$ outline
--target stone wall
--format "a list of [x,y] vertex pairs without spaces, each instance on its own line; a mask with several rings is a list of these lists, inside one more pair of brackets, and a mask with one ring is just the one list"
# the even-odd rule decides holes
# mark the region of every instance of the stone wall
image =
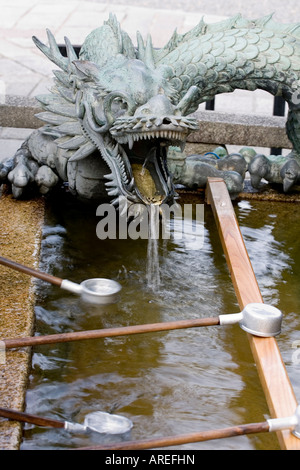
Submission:
[[[41,197],[30,201],[17,201],[7,194],[2,194],[0,200],[0,255],[37,269],[39,265],[40,242],[44,217],[44,202]],[[1,288],[0,303],[0,339],[27,336],[33,334],[34,322],[34,280],[29,276],[0,265],[0,284]],[[24,403],[27,384],[31,361],[31,353],[30,348],[11,349],[5,352],[1,351],[0,362],[0,407],[22,410]],[[22,434],[22,427],[19,423],[10,421],[0,418],[0,450],[18,450]]]

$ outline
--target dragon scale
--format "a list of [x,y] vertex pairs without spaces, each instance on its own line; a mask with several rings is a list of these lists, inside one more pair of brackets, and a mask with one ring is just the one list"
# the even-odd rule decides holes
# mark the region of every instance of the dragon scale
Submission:
[[[300,108],[300,53],[300,24],[285,26],[274,23],[271,16],[255,21],[247,21],[239,16],[228,21],[216,25],[198,25],[195,32],[199,29],[200,33],[194,38],[192,31],[186,35],[192,39],[184,40],[170,53],[158,60],[158,64],[166,64],[173,67],[171,83],[180,94],[192,84],[198,88],[195,98],[195,111],[199,104],[213,98],[218,94],[231,92],[237,89],[253,91],[259,89],[267,91],[275,96],[282,96],[288,104],[292,113],[289,117],[287,125],[288,136],[297,152],[300,153],[299,128],[299,118],[296,113]],[[190,107],[187,112],[192,112]]]

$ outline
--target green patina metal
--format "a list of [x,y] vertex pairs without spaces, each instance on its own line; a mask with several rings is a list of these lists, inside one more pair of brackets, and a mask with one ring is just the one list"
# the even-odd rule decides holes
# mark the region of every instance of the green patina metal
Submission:
[[[273,160],[266,174],[268,181],[283,182],[283,190],[289,190],[300,178],[300,24],[286,25],[275,23],[270,16],[255,20],[246,20],[239,15],[216,24],[207,24],[203,21],[183,36],[175,32],[164,48],[154,49],[150,35],[146,42],[137,33],[137,48],[120,26],[115,17],[111,14],[109,20],[86,37],[78,58],[68,38],[66,40],[67,57],[63,57],[52,34],[48,31],[49,47],[33,37],[36,46],[60,68],[54,71],[54,86],[50,93],[37,97],[44,111],[37,116],[46,124],[31,135],[14,157],[3,163],[0,170],[1,181],[11,184],[14,197],[22,197],[34,186],[44,195],[63,182],[67,183],[71,192],[79,198],[98,201],[108,196],[115,206],[123,196],[131,203],[159,204],[173,201],[175,192],[171,173],[168,168],[168,147],[173,146],[183,149],[187,135],[197,129],[197,122],[191,115],[202,102],[212,99],[215,95],[241,89],[250,90],[261,89],[284,98],[288,104],[287,134],[293,145],[293,151],[276,165]],[[212,176],[221,170],[230,192],[236,194],[242,189],[244,176],[233,167],[220,168],[194,158],[177,170],[176,182],[191,186],[201,186],[206,176]],[[255,174],[261,172],[261,163],[253,167],[253,182],[259,181]]]

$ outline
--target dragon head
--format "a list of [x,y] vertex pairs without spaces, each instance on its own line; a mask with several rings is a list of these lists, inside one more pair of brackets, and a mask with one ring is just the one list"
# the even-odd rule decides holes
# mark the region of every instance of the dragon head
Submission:
[[164,94],[157,94],[141,106],[137,107],[133,115],[124,115],[117,118],[109,131],[113,139],[117,141],[124,157],[124,162],[127,162],[126,169],[127,175],[133,177],[134,182],[134,192],[143,203],[161,204],[172,200],[174,195],[173,187],[167,164],[167,151],[169,146],[183,146],[188,134],[195,129],[197,124],[191,119],[183,117],[179,111]]
[[172,181],[167,165],[167,153],[169,145],[184,146],[187,135],[198,127],[194,119],[182,116],[182,102],[177,105],[172,103],[175,93],[164,76],[165,68],[152,69],[141,60],[119,54],[109,58],[102,67],[88,60],[74,61],[80,89],[77,94],[78,114],[84,129],[96,145],[112,172],[106,175],[108,194],[118,197],[122,196],[133,202],[141,202],[145,204],[157,204],[166,203],[173,200],[174,192]]
[[171,176],[168,171],[167,160],[168,146],[184,146],[187,135],[198,127],[194,119],[183,116],[180,107],[173,104],[168,94],[169,88],[163,77],[159,75],[158,70],[154,72],[138,59],[127,59],[123,57],[117,57],[118,67],[114,58],[114,68],[109,61],[106,67],[100,69],[89,62],[81,61],[75,62],[75,66],[81,73],[94,78],[92,87],[90,82],[85,83],[78,94],[78,109],[83,128],[97,146],[102,156],[112,171],[106,176],[108,180],[106,184],[109,196],[125,196],[129,201],[156,204],[166,203],[173,200],[174,192]]
[[[85,158],[97,149],[111,171],[105,175],[107,192],[116,205],[120,195],[133,203],[160,204],[173,201],[175,192],[167,164],[167,152],[170,145],[183,147],[189,133],[197,129],[198,125],[196,120],[186,115],[190,110],[198,90],[196,86],[191,86],[183,95],[179,95],[170,78],[174,76],[173,70],[165,65],[155,65],[154,50],[149,38],[146,46],[138,36],[139,49],[134,48],[128,36],[121,29],[115,18],[111,16],[108,22],[91,33],[84,42],[78,59],[70,42],[66,38],[67,57],[62,56],[52,34],[48,30],[49,48],[34,37],[35,44],[54,62],[64,71],[55,73],[58,84],[55,90],[55,99],[44,99],[43,105],[62,116],[66,105],[58,102],[58,96],[62,99],[68,95],[68,106],[73,105],[72,114],[68,119],[73,119],[76,131],[70,132],[70,126],[62,126],[59,118],[57,128],[58,136],[69,134],[73,149],[74,136],[79,135],[79,128],[84,139],[79,150],[71,155],[70,162]],[[63,148],[68,148],[64,137]]]

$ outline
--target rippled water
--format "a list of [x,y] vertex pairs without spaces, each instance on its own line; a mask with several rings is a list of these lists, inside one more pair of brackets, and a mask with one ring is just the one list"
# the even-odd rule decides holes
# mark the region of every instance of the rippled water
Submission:
[[[101,339],[35,347],[27,399],[27,412],[75,422],[83,422],[85,415],[93,411],[113,412],[130,418],[134,425],[129,439],[139,439],[179,434],[265,420],[268,410],[245,333],[236,325],[223,327],[211,327]],[[147,282],[147,240],[99,240],[96,236],[97,219],[94,211],[75,207],[66,203],[49,212],[43,235],[41,269],[63,278],[78,282],[91,277],[108,277],[119,281],[123,287],[120,303],[106,307],[94,307],[83,305],[79,298],[38,280],[38,302],[36,306],[36,334],[47,334],[211,316],[239,311],[237,302],[210,207],[205,205],[204,222],[204,243],[202,248],[191,251],[188,240],[158,240],[159,289],[150,288]],[[278,203],[240,201],[234,205],[250,257],[264,300],[280,308],[284,314],[283,332],[277,339],[298,399],[300,395],[299,365],[295,354],[300,343],[299,319],[300,309],[299,285],[300,277],[299,205]],[[99,444],[118,439],[95,434],[76,436],[61,430],[41,428],[26,425],[21,449],[64,449]],[[181,446],[182,449],[278,449],[278,442],[272,433]]]

